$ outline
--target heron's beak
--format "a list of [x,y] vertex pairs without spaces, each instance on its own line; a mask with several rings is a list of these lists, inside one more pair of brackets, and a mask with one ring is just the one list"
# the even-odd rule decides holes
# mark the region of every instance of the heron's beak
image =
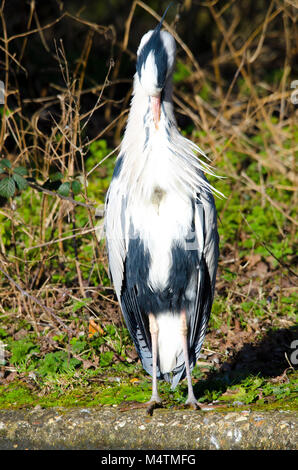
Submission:
[[156,129],[158,129],[158,125],[160,118],[160,106],[161,108],[160,101],[160,95],[156,96],[151,96],[151,102],[153,117]]

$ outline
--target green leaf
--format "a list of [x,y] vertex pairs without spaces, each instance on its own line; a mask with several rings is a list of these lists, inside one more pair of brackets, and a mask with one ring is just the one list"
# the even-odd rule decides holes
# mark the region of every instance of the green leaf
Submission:
[[81,190],[81,185],[79,181],[75,180],[72,183],[71,187],[74,194],[75,195],[79,194]]
[[36,344],[29,340],[29,341],[25,339],[20,339],[22,340],[15,341],[11,346],[11,355],[10,362],[13,364],[20,364],[24,362],[29,358],[25,356],[31,355],[34,352],[39,352],[39,348]]
[[81,353],[85,350],[87,349],[87,342],[84,340],[79,340],[79,339],[74,337],[70,342],[72,351],[76,354],[80,354]]
[[191,75],[191,71],[186,65],[179,61],[178,61],[176,65],[176,70],[173,75],[173,77],[174,83],[178,83],[182,81]]
[[0,181],[0,196],[8,198],[14,195],[15,191],[15,181],[12,179],[14,178],[6,177]]
[[74,303],[73,308],[72,307],[73,312],[75,312],[81,308],[87,305],[87,304],[93,299],[89,297],[80,300]]
[[21,190],[25,189],[28,185],[28,184],[25,178],[19,174],[15,173],[13,173],[13,176],[12,176],[17,185],[19,189],[20,190]]
[[24,167],[19,166],[21,167],[16,167],[13,169],[13,173],[17,174],[21,176],[26,176],[27,174],[27,169]]
[[0,162],[0,167],[3,168],[11,168],[11,163],[10,161],[6,159],[2,159]]
[[62,183],[58,189],[58,193],[61,195],[66,197],[69,196],[70,190],[70,183],[68,182],[64,182],[66,183]]
[[106,366],[110,365],[113,360],[113,353],[112,351],[108,351],[103,353],[100,355],[100,365],[102,366]]
[[49,177],[50,181],[52,181],[53,182],[62,180],[63,176],[64,175],[60,172],[58,172],[51,174]]
[[55,351],[57,352],[47,353],[44,358],[40,363],[40,365],[38,369],[38,373],[42,376],[54,375],[60,373],[70,372],[75,369],[79,365],[83,362],[75,358],[68,358],[68,354],[64,351]]

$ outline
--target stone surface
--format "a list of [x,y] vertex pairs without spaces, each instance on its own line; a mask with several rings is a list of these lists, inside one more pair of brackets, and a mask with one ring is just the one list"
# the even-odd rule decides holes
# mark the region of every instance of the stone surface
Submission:
[[152,417],[147,416],[144,410],[132,410],[124,413],[113,407],[64,409],[59,408],[43,409],[39,407],[29,410],[0,410],[0,450],[9,449],[156,449],[297,449],[297,413],[292,411],[280,411],[264,412],[248,411],[221,413],[212,411],[174,410],[155,409]]

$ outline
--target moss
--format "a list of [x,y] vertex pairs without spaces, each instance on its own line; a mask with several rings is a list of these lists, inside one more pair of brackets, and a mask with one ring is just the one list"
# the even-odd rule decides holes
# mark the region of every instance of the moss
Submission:
[[25,406],[31,407],[35,405],[36,398],[30,389],[24,385],[19,383],[20,382],[16,382],[8,385],[0,386],[0,408],[19,408]]
[[[118,405],[126,401],[135,401],[144,402],[150,399],[151,393],[151,382],[149,378],[143,378],[130,380],[126,377],[112,376],[102,380],[100,384],[96,383],[77,387],[73,386],[65,388],[61,385],[47,393],[41,393],[39,388],[34,389],[20,380],[4,385],[0,385],[0,408],[5,409],[31,408],[37,405],[45,408],[50,407],[89,407],[108,405]],[[273,410],[298,410],[297,387],[298,372],[295,372],[290,383],[276,385],[271,383],[271,388],[265,379],[257,377],[250,377],[228,388],[219,383],[210,389],[210,382],[202,380],[200,384],[202,388],[200,401],[203,406],[214,399],[214,410],[222,412],[247,409],[268,411]],[[186,398],[187,387],[184,382],[173,392],[168,384],[161,382],[159,389],[165,408],[175,408],[183,406]]]

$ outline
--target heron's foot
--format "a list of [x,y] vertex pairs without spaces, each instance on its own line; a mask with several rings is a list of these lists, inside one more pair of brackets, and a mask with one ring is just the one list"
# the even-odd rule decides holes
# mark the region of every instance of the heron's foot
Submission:
[[147,402],[145,404],[147,407],[146,413],[147,412],[151,417],[154,409],[162,407],[162,401],[159,396],[160,395],[152,395],[151,399]]
[[195,410],[197,410],[201,409],[201,406],[196,399],[193,394],[193,396],[189,396],[186,401],[185,404],[186,407],[189,407]]

